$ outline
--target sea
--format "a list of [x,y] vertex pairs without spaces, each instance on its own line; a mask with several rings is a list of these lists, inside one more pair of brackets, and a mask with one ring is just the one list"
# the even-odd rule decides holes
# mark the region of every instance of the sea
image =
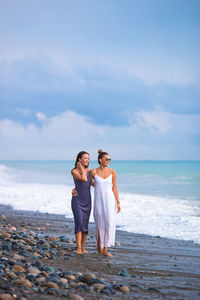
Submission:
[[[117,227],[125,231],[182,240],[188,240],[200,244],[200,161],[112,161],[110,167],[116,171],[117,175],[117,183],[121,205],[121,213],[117,214]],[[74,167],[74,161],[0,161],[0,203],[10,205],[15,209],[61,214],[63,214],[68,218],[73,218],[71,207],[71,192],[74,185],[70,170]],[[90,161],[90,168],[95,168],[99,166],[96,161]],[[91,213],[90,222],[94,222],[93,213]],[[91,187],[91,192],[93,196],[93,187]]]

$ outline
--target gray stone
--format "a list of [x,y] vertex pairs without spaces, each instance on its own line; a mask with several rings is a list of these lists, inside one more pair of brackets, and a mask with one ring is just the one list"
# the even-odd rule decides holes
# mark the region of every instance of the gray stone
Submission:
[[129,275],[128,270],[125,268],[123,269],[119,272],[120,277],[121,276],[123,276],[128,277]]
[[20,254],[26,257],[31,258],[35,258],[35,256],[29,252],[25,251],[22,251]]
[[55,271],[53,267],[49,266],[45,266],[44,269],[44,270],[48,272],[55,273]]
[[12,249],[12,243],[9,241],[7,241],[3,243],[2,248],[4,250],[6,250],[11,251]]
[[148,290],[151,291],[159,293],[161,292],[156,288],[154,287],[149,287]]

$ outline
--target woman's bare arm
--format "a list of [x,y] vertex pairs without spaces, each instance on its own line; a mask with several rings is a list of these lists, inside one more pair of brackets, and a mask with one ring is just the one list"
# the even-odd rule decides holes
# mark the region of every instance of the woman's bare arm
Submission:
[[116,182],[116,174],[115,170],[112,170],[112,181],[113,185],[112,189],[117,203],[117,212],[118,214],[121,210],[119,198],[119,195]]
[[91,185],[94,186],[95,184],[95,178],[94,180],[95,172],[93,168],[92,171],[91,169],[89,173],[91,181]]
[[73,169],[72,170],[71,172],[74,179],[76,179],[80,181],[85,181],[86,183],[87,179],[87,176],[85,171],[81,163],[79,161],[77,164],[77,168]]

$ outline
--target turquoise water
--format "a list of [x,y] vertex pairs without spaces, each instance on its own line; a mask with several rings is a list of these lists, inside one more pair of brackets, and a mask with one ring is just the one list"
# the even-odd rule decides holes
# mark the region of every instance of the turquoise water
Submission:
[[[141,194],[145,194],[163,196],[181,197],[183,199],[187,199],[200,200],[200,161],[112,161],[110,167],[116,170],[118,186],[121,192],[127,192]],[[74,161],[0,161],[0,164],[16,170],[16,180],[23,182],[73,184],[71,176],[71,170],[74,165]],[[90,168],[98,167],[98,164],[94,161],[90,161]]]

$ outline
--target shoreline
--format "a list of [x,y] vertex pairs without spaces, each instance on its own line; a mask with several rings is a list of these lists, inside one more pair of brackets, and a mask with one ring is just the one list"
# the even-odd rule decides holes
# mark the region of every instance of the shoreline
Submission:
[[[125,299],[164,299],[200,299],[200,284],[199,280],[200,272],[200,245],[190,241],[186,241],[150,236],[143,234],[136,234],[116,229],[116,240],[119,244],[115,247],[111,248],[112,258],[105,257],[98,255],[96,250],[95,227],[93,223],[89,223],[89,232],[87,242],[87,249],[89,253],[84,255],[79,255],[75,254],[74,231],[74,224],[72,219],[68,219],[63,215],[17,210],[12,209],[12,207],[5,205],[0,205],[0,214],[5,215],[7,223],[16,227],[17,231],[22,229],[28,233],[32,230],[37,238],[43,239],[53,235],[54,237],[65,236],[71,243],[66,244],[71,249],[67,256],[63,251],[65,245],[60,241],[60,246],[47,251],[54,254],[49,258],[37,256],[37,259],[58,271],[68,270],[76,279],[72,280],[68,279],[68,286],[60,288],[66,295],[61,295],[56,291],[49,291],[41,286],[41,291],[29,290],[28,299],[63,299],[67,296],[73,299],[73,295],[78,295],[84,299]],[[85,290],[82,287],[76,288],[77,274],[91,273],[105,284],[102,290],[94,289],[92,285],[86,285]],[[15,293],[21,295],[26,295],[26,288],[17,287]],[[5,293],[5,289],[0,286],[0,294]],[[8,256],[2,253],[3,257],[8,258],[12,254],[8,252]],[[123,286],[127,287],[127,291],[120,290]],[[5,225],[1,229],[1,231],[5,229]],[[32,258],[28,264],[32,263]],[[35,286],[34,279],[33,286]]]

